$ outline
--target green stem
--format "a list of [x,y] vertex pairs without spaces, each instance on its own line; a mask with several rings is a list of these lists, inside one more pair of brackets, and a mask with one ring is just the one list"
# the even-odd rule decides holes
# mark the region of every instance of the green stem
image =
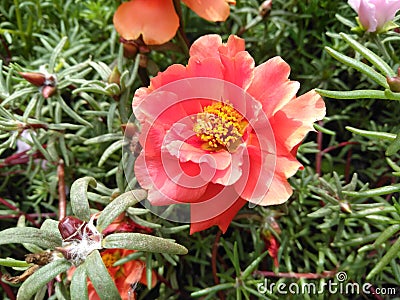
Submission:
[[24,34],[22,34],[24,31],[22,27],[22,23],[21,12],[19,7],[19,3],[18,0],[14,0],[15,11],[17,22],[18,30],[21,34],[21,37],[25,45],[26,41]]
[[374,42],[378,47],[380,51],[384,57],[384,59],[388,62],[390,62],[392,60],[390,55],[385,46],[380,39],[378,35],[379,34],[372,33],[374,34],[371,34],[372,39]]
[[189,56],[189,48],[190,44],[186,36],[184,29],[184,22],[183,18],[182,11],[179,0],[174,0],[174,4],[175,10],[179,18],[179,27],[177,33],[177,37],[180,45],[184,53],[188,58]]

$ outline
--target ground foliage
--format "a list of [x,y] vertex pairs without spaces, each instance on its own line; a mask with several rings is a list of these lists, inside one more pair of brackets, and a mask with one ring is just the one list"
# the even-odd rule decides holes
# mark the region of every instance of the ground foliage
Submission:
[[[400,283],[400,270],[398,259],[400,221],[398,199],[399,149],[386,153],[400,129],[398,121],[400,106],[398,102],[370,97],[355,99],[336,99],[326,96],[327,116],[317,127],[321,132],[310,134],[299,150],[299,159],[306,167],[290,180],[295,192],[289,201],[282,206],[246,208],[242,210],[223,236],[214,228],[189,236],[188,227],[166,221],[141,209],[128,212],[138,224],[152,228],[155,235],[174,239],[190,251],[184,256],[138,253],[139,257],[158,273],[158,285],[150,290],[143,286],[138,288],[138,299],[216,299],[279,299],[279,294],[259,294],[257,287],[267,274],[269,282],[299,283],[314,282],[320,287],[329,280],[334,280],[336,272],[346,271],[349,282],[363,283],[370,282],[374,288],[397,287]],[[57,219],[59,211],[59,180],[62,167],[67,195],[74,180],[87,176],[95,178],[98,186],[89,190],[88,196],[92,209],[100,211],[114,198],[129,189],[122,168],[122,128],[131,114],[130,104],[135,89],[146,84],[146,71],[151,76],[174,63],[186,63],[187,57],[183,51],[163,50],[149,52],[146,70],[134,59],[125,59],[111,19],[119,1],[107,0],[57,0],[53,1],[15,0],[4,2],[0,8],[0,53],[2,61],[0,90],[0,229],[22,226],[39,226],[47,218]],[[345,1],[293,1],[274,0],[272,12],[263,18],[259,14],[259,0],[240,0],[232,9],[230,18],[224,23],[208,23],[182,5],[186,33],[190,41],[208,33],[219,33],[225,41],[229,34],[236,34],[246,39],[246,47],[258,64],[278,54],[292,66],[291,79],[301,81],[301,93],[314,88],[333,91],[380,90],[380,86],[363,73],[336,60],[325,50],[326,46],[370,65],[368,61],[350,47],[338,33],[345,32],[379,55],[396,71],[399,65],[398,48],[400,41],[398,33],[392,32],[381,37],[393,52],[387,61],[370,37],[352,34],[351,27],[356,25],[354,13]],[[45,64],[48,72],[58,74],[58,95],[47,99],[17,73],[37,71]],[[20,123],[36,132],[30,153],[48,161],[45,168],[31,155],[24,163],[14,164],[7,159],[15,153]],[[35,249],[16,245],[0,245],[0,257],[24,260],[24,255]],[[56,286],[52,299],[68,299],[67,281],[64,277]],[[290,299],[347,299],[346,295],[292,295]],[[277,265],[266,250],[274,238],[278,242]],[[107,81],[116,65],[122,74],[120,85]],[[4,266],[0,267],[2,273],[20,274],[20,270]],[[358,299],[381,299],[371,295],[357,295]],[[10,294],[4,288],[1,296],[7,300]],[[18,289],[16,284],[9,289],[15,294]],[[348,126],[366,131],[363,135]],[[68,204],[67,215],[72,213]],[[178,39],[174,43],[180,50]]]

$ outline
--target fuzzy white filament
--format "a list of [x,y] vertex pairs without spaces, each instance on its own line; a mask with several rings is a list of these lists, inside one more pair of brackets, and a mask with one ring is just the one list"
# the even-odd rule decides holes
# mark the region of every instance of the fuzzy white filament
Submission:
[[102,249],[102,235],[93,224],[94,216],[92,216],[90,220],[87,224],[82,224],[73,235],[69,237],[62,242],[62,248],[68,253],[69,259],[76,267],[81,264],[92,251]]

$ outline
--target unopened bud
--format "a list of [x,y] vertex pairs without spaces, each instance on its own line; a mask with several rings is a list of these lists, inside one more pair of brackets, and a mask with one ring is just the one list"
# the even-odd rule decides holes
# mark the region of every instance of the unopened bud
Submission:
[[127,138],[131,139],[133,137],[137,136],[139,133],[139,129],[136,124],[132,123],[125,123],[127,124],[122,124],[121,127],[124,132],[124,134]]
[[84,224],[86,224],[87,223],[75,217],[69,216],[68,216],[59,221],[58,228],[63,239],[64,240],[76,235],[82,235],[82,228]]
[[41,92],[44,98],[46,99],[54,95],[57,89],[56,88],[56,87],[48,85],[45,85],[41,90]]
[[119,71],[117,66],[115,66],[111,73],[109,78],[108,79],[108,83],[115,83],[119,85],[120,84],[120,80],[121,74]]
[[400,68],[399,66],[397,73],[398,75],[394,77],[390,77],[388,76],[386,77],[389,87],[392,92],[400,92]]
[[266,0],[260,5],[259,10],[259,15],[263,17],[263,18],[268,16],[272,8],[272,0]]
[[352,213],[352,210],[350,204],[347,202],[340,202],[340,208],[342,212],[347,213]]
[[32,84],[39,87],[44,85],[45,81],[46,81],[46,77],[43,73],[33,72],[19,72],[20,75],[26,80]]
[[147,68],[148,64],[148,57],[146,55],[140,54],[139,61],[139,66],[143,68]]

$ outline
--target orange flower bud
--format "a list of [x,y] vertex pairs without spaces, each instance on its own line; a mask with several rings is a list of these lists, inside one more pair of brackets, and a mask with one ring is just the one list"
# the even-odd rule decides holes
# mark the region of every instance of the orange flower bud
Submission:
[[272,0],[266,0],[260,5],[259,10],[259,15],[263,17],[267,17],[269,14],[272,8]]
[[46,77],[43,73],[33,72],[19,72],[20,75],[26,80],[32,84],[39,87],[43,85],[44,85],[45,81],[46,81]]
[[115,83],[119,85],[120,84],[120,80],[121,74],[119,71],[117,66],[115,66],[113,70],[108,79],[108,83]]
[[48,85],[44,86],[43,85],[43,89],[42,87],[41,92],[44,98],[46,99],[54,95],[57,89],[56,88],[56,87]]
[[400,92],[400,66],[398,69],[398,75],[394,77],[390,77],[388,76],[386,77],[389,87],[392,92]]

